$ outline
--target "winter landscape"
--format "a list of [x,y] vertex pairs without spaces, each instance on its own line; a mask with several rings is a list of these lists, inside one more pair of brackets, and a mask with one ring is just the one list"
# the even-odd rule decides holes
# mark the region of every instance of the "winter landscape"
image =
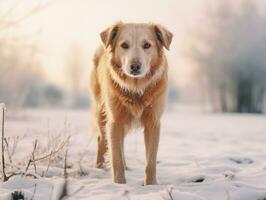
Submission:
[[[196,0],[166,0],[162,1],[146,0],[99,0],[95,1],[79,0],[1,0],[0,5],[0,132],[1,136],[0,149],[0,200],[61,200],[65,199],[82,200],[234,200],[266,200],[266,55],[266,0]],[[126,174],[127,184],[116,184],[112,182],[110,162],[106,162],[104,169],[95,168],[97,134],[91,122],[91,97],[89,91],[89,78],[93,63],[94,52],[103,42],[100,37],[100,33],[117,21],[144,23],[155,22],[167,28],[174,35],[169,51],[165,50],[169,65],[169,92],[166,109],[162,118],[161,133],[157,166],[158,185],[144,186],[145,154],[143,130],[133,130],[126,138],[125,152],[127,167]],[[109,160],[108,153],[105,159]]]
[[[67,160],[67,187],[68,199],[148,199],[169,200],[173,199],[192,200],[262,200],[266,199],[266,151],[265,147],[266,135],[265,115],[216,114],[200,111],[196,108],[184,109],[183,105],[169,108],[163,119],[158,164],[158,178],[159,184],[155,186],[143,186],[144,166],[145,162],[144,155],[143,135],[141,130],[132,132],[126,139],[126,159],[129,169],[126,173],[128,182],[126,185],[112,184],[111,175],[108,164],[104,170],[94,168],[96,145],[96,136],[90,132],[88,127],[89,111],[73,111],[69,110],[57,111],[23,110],[12,112],[7,111],[6,138],[19,138],[12,162],[24,167],[30,158],[34,145],[34,140],[38,139],[38,146],[43,147],[52,139],[56,143],[56,137],[61,137],[58,145],[70,135]],[[7,182],[0,184],[0,199],[11,200],[11,194],[15,191],[20,191],[25,195],[25,199],[36,199],[40,200],[57,199],[61,194],[65,184],[64,175],[64,161],[56,155],[51,158],[59,161],[52,161],[48,169],[48,159],[36,163],[36,173],[32,164],[27,173],[34,174],[37,178],[25,175],[12,176]],[[46,153],[38,151],[36,158]],[[59,155],[64,155],[65,149],[62,149]]]

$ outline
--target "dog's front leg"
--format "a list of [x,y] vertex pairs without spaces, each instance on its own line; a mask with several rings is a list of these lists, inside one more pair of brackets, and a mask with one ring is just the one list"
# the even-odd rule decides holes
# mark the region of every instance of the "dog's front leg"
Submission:
[[152,185],[157,184],[156,175],[156,169],[157,155],[159,142],[160,132],[160,122],[156,122],[158,121],[152,123],[150,122],[146,123],[144,127],[144,135],[146,151],[146,161],[145,176],[145,180],[144,184],[147,185]]
[[118,122],[112,122],[108,123],[108,133],[109,141],[108,139],[111,158],[111,162],[113,181],[116,183],[122,184],[126,183],[125,174],[125,168],[123,159],[123,155],[122,148],[124,140],[124,128],[122,124]]

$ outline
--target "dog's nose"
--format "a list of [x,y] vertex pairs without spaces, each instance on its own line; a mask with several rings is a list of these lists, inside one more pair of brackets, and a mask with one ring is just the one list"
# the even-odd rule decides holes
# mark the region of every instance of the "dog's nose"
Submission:
[[132,75],[136,75],[140,74],[141,64],[140,62],[135,62],[130,65],[131,73]]

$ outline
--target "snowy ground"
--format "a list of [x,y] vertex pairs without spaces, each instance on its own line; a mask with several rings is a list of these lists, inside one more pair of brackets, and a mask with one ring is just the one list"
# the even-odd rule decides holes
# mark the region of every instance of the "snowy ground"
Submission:
[[[6,126],[6,137],[21,136],[13,159],[15,163],[25,162],[33,149],[33,143],[36,137],[45,150],[45,144],[56,139],[55,135],[61,135],[60,141],[66,138],[68,134],[72,135],[68,155],[68,187],[69,199],[86,199],[105,200],[109,199],[156,200],[202,200],[266,200],[266,116],[254,115],[220,114],[203,113],[193,110],[180,109],[175,107],[168,110],[163,117],[161,138],[158,162],[158,179],[159,185],[142,187],[144,174],[144,155],[143,136],[140,130],[132,132],[126,139],[126,160],[130,169],[126,173],[128,183],[124,185],[112,184],[109,169],[100,170],[93,167],[95,158],[95,147],[96,141],[94,136],[88,134],[88,128],[89,115],[87,111],[57,111],[37,110],[9,111]],[[22,191],[27,198],[38,200],[56,199],[57,191],[59,191],[64,181],[62,177],[63,172],[62,161],[52,163],[48,171],[46,162],[37,163],[37,173],[40,175],[45,173],[45,178],[34,179],[30,177],[14,176],[5,183],[0,183],[0,199],[7,200],[11,199],[11,193],[16,190]]]

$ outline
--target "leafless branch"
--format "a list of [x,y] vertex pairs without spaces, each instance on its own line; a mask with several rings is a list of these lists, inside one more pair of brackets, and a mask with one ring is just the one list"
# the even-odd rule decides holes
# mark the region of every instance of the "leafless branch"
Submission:
[[65,145],[69,142],[70,136],[68,136],[66,140],[61,143],[58,147],[58,148],[50,152],[52,153],[45,155],[44,155],[38,158],[35,158],[35,161],[38,161],[43,160],[49,158],[49,157],[54,155],[58,153],[64,146],[65,148]]
[[9,159],[9,162],[12,163],[12,158],[11,154],[9,150],[9,143],[7,139],[5,138],[4,137],[4,141],[6,148],[5,149]]
[[37,148],[37,138],[34,143],[34,149],[32,153],[32,156],[34,168],[35,173],[35,175],[37,171],[36,167],[35,158],[35,152]]
[[167,190],[166,190],[169,196],[170,200],[174,200],[172,194],[172,189],[167,188]]
[[27,166],[26,164],[25,174],[26,174],[32,162],[33,164],[34,162],[35,168],[36,168],[34,156],[36,150],[37,144],[37,140],[35,140],[33,150],[31,156],[31,158],[29,160]]
[[8,180],[8,178],[5,171],[5,154],[4,139],[5,134],[4,130],[6,129],[4,129],[5,123],[5,105],[2,105],[1,103],[0,107],[2,108],[2,131],[1,140],[2,156],[2,166],[3,180],[4,182]]
[[79,162],[78,160],[79,166],[79,175],[81,176],[88,175],[88,173],[83,170],[82,163],[84,159],[84,158],[87,154],[87,152],[85,152],[81,154],[80,157]]
[[8,181],[11,177],[21,175],[28,177],[32,177],[36,179],[41,177],[35,174],[22,172],[14,172],[12,173],[8,176],[7,175],[7,179]]
[[35,184],[33,194],[30,200],[33,200],[36,193],[37,184]]
[[[45,174],[46,177],[48,172],[48,171],[52,162],[52,154],[50,154],[47,166]],[[51,153],[52,153],[52,152],[51,151]]]
[[67,161],[68,151],[68,147],[65,152],[64,165],[64,183],[61,195],[60,194],[59,200],[61,200],[68,196],[67,186],[68,182],[67,166]]
[[172,188],[168,188],[167,186],[166,191],[166,192],[168,196],[168,198],[165,198],[161,195],[163,199],[168,200],[174,200],[172,194]]
[[17,147],[19,140],[19,136],[17,136],[16,138],[15,136],[12,146],[11,157],[13,157],[13,155],[14,155],[17,148]]
[[[39,161],[44,160],[51,157],[59,152],[68,142],[70,138],[70,135],[65,141],[61,143],[57,149],[50,151],[52,152],[48,154],[40,157],[39,158],[35,158],[34,156],[34,152],[35,154],[37,144],[37,140],[35,140],[34,148],[33,151],[32,156],[29,160],[25,170],[25,174],[26,174],[31,164],[34,163],[34,166],[35,164],[35,162]],[[35,165],[35,170],[36,170],[36,166]]]
[[68,178],[67,169],[67,158],[68,154],[68,150],[67,148],[65,152],[64,165],[64,178],[67,179]]
[[[13,144],[13,148],[10,144],[10,139],[5,138],[5,108],[4,104],[0,104],[0,110],[2,111],[1,134],[1,150],[2,150],[1,154],[2,160],[1,158],[3,182],[4,181],[8,181],[10,177],[18,175],[26,176],[30,176],[35,178],[39,178],[40,177],[37,173],[37,171],[36,162],[48,159],[49,158],[48,166],[46,172],[46,174],[51,164],[53,157],[69,143],[70,137],[69,135],[64,141],[63,141],[57,145],[53,145],[52,150],[48,154],[40,156],[36,158],[36,154],[38,143],[38,142],[37,138],[34,142],[33,149],[29,159],[24,170],[20,167],[14,164],[13,165],[12,156],[15,152],[16,147],[19,140],[18,136],[15,138]],[[67,152],[68,148],[67,148],[65,156],[64,167],[64,173],[65,181],[66,179],[65,186],[67,183]],[[15,169],[15,170],[16,171],[12,170],[13,172],[8,175],[6,172],[7,166],[8,166]],[[28,171],[30,167],[33,163],[35,173],[29,173]],[[9,162],[6,163],[5,156],[7,154],[9,158]]]

